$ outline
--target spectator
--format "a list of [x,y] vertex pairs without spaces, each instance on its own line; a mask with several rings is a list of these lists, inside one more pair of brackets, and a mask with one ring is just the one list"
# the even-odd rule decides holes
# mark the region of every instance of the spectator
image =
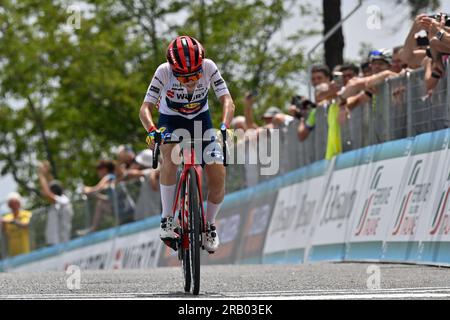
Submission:
[[359,68],[355,65],[352,63],[348,63],[350,64],[344,64],[341,68],[342,75],[343,79],[343,85],[346,86],[350,80],[354,78],[359,76]]
[[118,148],[117,158],[116,171],[116,175],[119,181],[126,179],[126,171],[130,169],[134,169],[138,168],[138,166],[135,161],[136,155],[136,154],[130,146],[122,145]]
[[420,31],[426,29],[421,19],[427,16],[423,14],[416,17],[409,33],[402,48],[399,52],[398,55],[400,59],[412,69],[416,69],[422,66],[423,62],[427,55],[426,53],[426,49],[420,48],[418,45],[416,36]]
[[258,129],[256,130],[265,129],[271,129],[280,127],[280,126],[289,124],[294,118],[284,113],[277,107],[273,106],[267,109],[264,113],[262,117],[264,124],[262,127],[258,126],[254,120],[253,113],[253,108],[255,101],[255,95],[251,93],[247,93],[243,100],[245,108],[245,113],[246,125],[247,129]]
[[241,130],[245,132],[247,129],[246,118],[243,116],[238,116],[234,117],[231,123],[231,128],[234,130]]
[[291,121],[293,121],[294,118],[291,116],[282,112],[278,107],[273,106],[269,108],[268,108],[263,115],[263,120],[265,121],[267,129],[268,128],[279,128],[283,126],[288,126]]
[[138,154],[135,159],[136,163],[140,166],[142,183],[135,207],[134,216],[135,220],[140,220],[150,216],[159,215],[162,210],[160,196],[156,191],[159,191],[159,168],[155,170],[152,169],[153,161],[153,151],[148,149]]
[[[337,85],[332,82],[332,76],[330,70],[327,66],[321,65],[317,65],[312,68],[311,77],[311,82],[315,90],[315,96],[316,102],[314,105],[318,107],[325,107],[330,104],[330,100],[338,91]],[[309,115],[307,120],[300,121],[300,124],[298,128],[298,134],[299,140],[303,142],[309,137],[310,133],[314,130],[316,121],[316,112],[314,109]]]
[[398,46],[393,49],[392,63],[391,70],[396,73],[401,73],[402,71],[403,70],[408,68],[408,65],[404,63],[401,57],[400,53],[403,48],[403,46]]
[[323,65],[317,65],[313,67],[311,71],[311,82],[314,88],[325,83],[330,83],[332,79],[332,75],[330,70],[327,66]]
[[[326,114],[327,126],[328,132],[325,158],[329,160],[342,152],[342,146],[340,128],[340,120],[345,119],[345,109],[337,103],[336,98],[343,82],[343,72],[341,76],[342,78],[340,82],[332,81],[329,69],[325,66],[315,66],[312,70],[311,81],[317,91],[315,93],[317,108],[324,107]],[[308,138],[310,133],[314,127],[316,118],[316,112],[313,112],[306,123],[300,123],[298,130],[298,135],[300,140],[303,141]]]
[[369,57],[371,63],[371,67],[373,74],[378,74],[384,71],[391,70],[392,70],[392,62],[393,54],[391,50],[383,49],[379,49],[381,50],[376,50],[371,52]]
[[130,146],[122,145],[118,147],[118,161],[117,165],[122,165],[126,167],[127,169],[132,167],[135,163],[135,159],[136,155],[132,148]]
[[54,245],[69,241],[71,236],[72,219],[73,215],[73,210],[71,202],[65,194],[61,183],[56,180],[52,180],[49,184],[50,172],[50,167],[48,163],[45,162],[40,164],[38,174],[42,193],[51,204],[50,210],[48,212],[46,231],[46,241],[47,245]]
[[125,176],[121,179],[134,179],[143,177],[147,177],[151,186],[154,191],[159,191],[159,168],[153,170],[153,151],[148,149],[139,153],[133,160],[133,167],[125,171]]
[[376,86],[384,81],[385,79],[398,76],[399,74],[392,71],[392,51],[383,49],[380,50],[372,51],[369,56],[371,63],[372,76],[360,78],[355,78],[349,81],[347,85],[338,93],[339,103],[346,106],[347,110],[351,111],[356,107],[372,100],[373,95],[377,93]]
[[361,63],[361,67],[360,65],[362,76],[364,77],[368,77],[372,75],[373,74],[372,71],[370,64],[370,61],[363,61],[365,62]]
[[8,255],[12,257],[17,255],[29,253],[30,251],[30,243],[29,226],[32,215],[31,211],[21,210],[21,196],[17,193],[10,193],[7,198],[8,207],[11,209],[11,213],[4,215],[0,220],[3,232],[6,238],[8,251]]
[[339,90],[338,85],[332,81],[332,75],[329,68],[324,65],[317,65],[312,68],[311,75],[311,82],[315,90],[315,103],[318,105],[325,105],[329,104],[330,100],[336,95]]
[[448,17],[444,14],[438,14],[433,18],[426,16],[421,16],[420,21],[421,25],[427,32],[430,44],[430,47],[427,53],[428,59],[425,66],[425,81],[428,94],[431,95],[434,89],[437,85],[439,81],[443,76],[445,74],[447,62],[450,50],[450,29],[447,25]]
[[305,97],[299,96],[294,96],[291,101],[291,104],[289,108],[289,114],[299,120],[299,125],[297,131],[298,137],[301,142],[305,141],[311,131],[313,131],[315,126],[315,115],[317,106],[313,102],[309,100]]
[[95,195],[96,199],[95,211],[91,227],[86,229],[76,231],[78,236],[82,236],[97,230],[100,224],[101,219],[104,213],[113,213],[111,200],[111,192],[108,197],[108,195],[101,194],[101,192],[109,188],[114,184],[116,180],[115,169],[115,165],[113,161],[107,160],[101,160],[96,167],[98,178],[99,176],[100,180],[95,186],[91,187],[84,187],[83,193],[87,195]]

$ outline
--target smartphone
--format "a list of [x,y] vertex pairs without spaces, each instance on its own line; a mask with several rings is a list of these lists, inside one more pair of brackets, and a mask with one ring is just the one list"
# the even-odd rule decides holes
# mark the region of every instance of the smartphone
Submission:
[[344,73],[340,72],[337,71],[333,73],[333,80],[334,80],[336,84],[338,84],[339,87],[343,87],[343,74]]

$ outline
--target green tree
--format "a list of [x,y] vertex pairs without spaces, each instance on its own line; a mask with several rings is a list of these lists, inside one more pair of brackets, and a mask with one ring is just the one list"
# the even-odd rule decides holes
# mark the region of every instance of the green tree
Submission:
[[[190,13],[185,24],[178,29],[179,34],[191,34],[202,39],[205,47],[207,56],[213,59],[218,65],[224,77],[227,81],[238,108],[236,112],[242,115],[240,101],[245,91],[257,89],[260,94],[259,98],[260,108],[257,112],[259,116],[268,105],[276,105],[283,107],[292,94],[296,89],[293,85],[300,76],[300,71],[304,69],[302,52],[298,47],[297,42],[301,39],[306,37],[310,34],[300,29],[298,34],[282,43],[277,43],[274,38],[281,29],[283,22],[290,17],[295,1],[272,0],[268,1],[237,1],[229,0],[219,1],[192,1],[188,8]],[[212,112],[216,125],[220,120],[221,112]],[[218,105],[215,100],[211,99],[212,103],[217,111]]]
[[[293,92],[303,66],[303,56],[297,42],[311,33],[302,30],[282,43],[276,43],[275,37],[296,1],[219,0],[173,1],[139,0],[85,0],[82,7],[81,27],[77,30],[68,26],[68,2],[61,0],[3,0],[0,13],[0,162],[3,166],[1,174],[12,174],[24,193],[36,193],[36,165],[38,160],[47,159],[52,162],[57,176],[70,189],[81,181],[90,184],[96,183],[94,164],[97,159],[107,157],[113,158],[112,147],[122,144],[130,144],[136,149],[143,149],[145,133],[139,120],[138,111],[154,71],[165,59],[165,50],[170,40],[178,34],[189,34],[199,38],[205,45],[208,56],[218,64],[238,105],[246,90],[257,89],[261,92],[260,101],[262,106],[273,104],[283,106]],[[220,112],[216,112],[218,105],[217,99],[211,99],[215,124],[219,122]]]

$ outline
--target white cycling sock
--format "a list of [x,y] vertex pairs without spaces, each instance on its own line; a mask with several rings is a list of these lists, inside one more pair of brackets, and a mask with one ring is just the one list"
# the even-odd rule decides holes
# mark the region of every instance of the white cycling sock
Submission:
[[212,223],[210,224],[215,224],[215,220],[218,213],[222,204],[223,203],[215,204],[209,201],[207,201],[206,216],[206,221]]
[[173,213],[172,209],[173,209],[174,198],[176,190],[176,185],[168,186],[167,186],[160,184],[161,195],[162,209],[162,218],[172,217]]

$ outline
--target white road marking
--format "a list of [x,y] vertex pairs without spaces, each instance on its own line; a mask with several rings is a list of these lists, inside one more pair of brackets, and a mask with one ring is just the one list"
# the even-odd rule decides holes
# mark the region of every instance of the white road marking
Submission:
[[188,300],[192,299],[217,300],[326,300],[367,299],[430,299],[443,298],[450,299],[450,288],[438,288],[412,288],[392,289],[370,290],[357,290],[353,289],[345,290],[316,290],[294,291],[236,292],[212,293],[205,292],[198,297],[194,297],[189,294],[185,294],[180,292],[172,293],[168,292],[152,293],[86,293],[34,294],[0,295],[0,299],[36,299],[40,300],[51,299],[75,299],[79,300],[90,299],[113,300],[117,299],[132,300],[136,299],[141,300]]

